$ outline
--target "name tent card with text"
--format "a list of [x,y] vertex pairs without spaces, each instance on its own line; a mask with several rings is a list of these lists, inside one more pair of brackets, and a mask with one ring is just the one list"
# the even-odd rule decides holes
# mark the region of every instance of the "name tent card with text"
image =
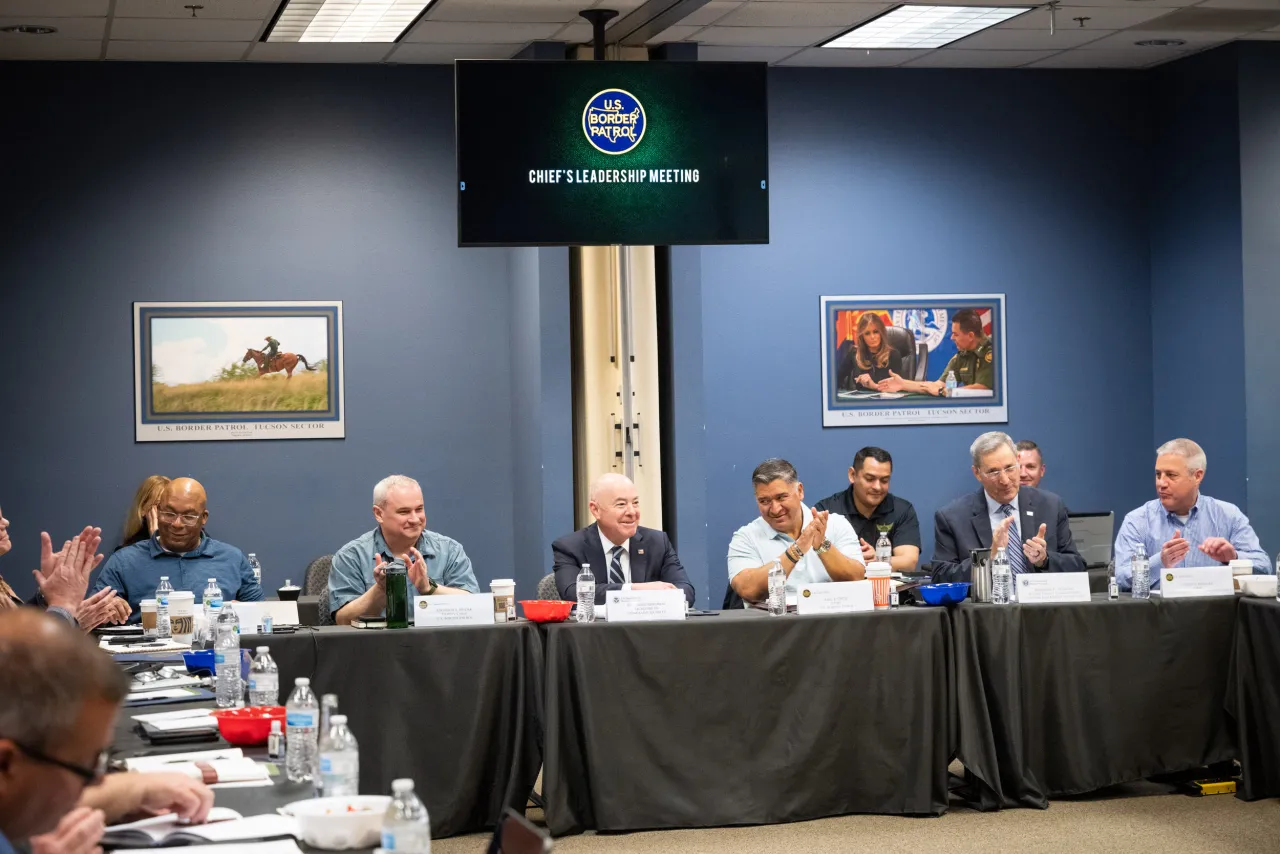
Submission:
[[686,599],[683,591],[678,589],[665,589],[663,590],[610,590],[606,594],[607,620],[612,623],[671,620],[684,620],[686,616]]
[[816,583],[800,586],[796,602],[798,615],[841,613],[874,610],[873,583],[868,580],[856,581]]
[[1028,573],[1015,576],[1017,602],[1023,604],[1050,603],[1088,602],[1091,598],[1088,572],[1052,573]]
[[419,627],[430,627],[480,625],[493,625],[495,621],[494,608],[494,597],[492,593],[482,594],[419,596],[413,597],[414,609],[414,626]]
[[1160,570],[1160,586],[1164,599],[1205,596],[1232,596],[1235,591],[1231,566],[1176,568],[1165,568]]

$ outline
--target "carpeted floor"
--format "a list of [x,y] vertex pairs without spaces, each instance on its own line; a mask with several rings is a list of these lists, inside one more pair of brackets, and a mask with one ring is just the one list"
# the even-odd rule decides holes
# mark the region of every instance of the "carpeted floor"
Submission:
[[[850,816],[783,825],[699,830],[676,830],[610,835],[587,834],[555,840],[556,852],[615,852],[619,854],[762,854],[770,852],[871,851],[877,854],[995,854],[999,852],[1027,852],[1031,854],[1091,854],[1108,851],[1121,854],[1264,854],[1280,851],[1280,800],[1245,803],[1228,794],[1198,798],[1169,793],[1169,787],[1142,782],[1078,800],[1054,801],[1048,810],[1013,810],[988,814],[957,807],[941,818],[925,819],[873,816]],[[473,854],[484,851],[489,838],[480,835],[433,841],[433,854]],[[536,821],[541,814],[531,809],[530,818]]]

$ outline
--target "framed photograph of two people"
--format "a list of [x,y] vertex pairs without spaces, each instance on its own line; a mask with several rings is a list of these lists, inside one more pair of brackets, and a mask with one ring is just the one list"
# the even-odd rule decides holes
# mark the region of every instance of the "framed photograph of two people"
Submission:
[[197,441],[261,439],[345,438],[342,302],[134,302],[135,437],[137,441]]
[[1007,422],[1005,319],[1005,299],[1003,294],[973,294],[967,295],[821,296],[823,427]]

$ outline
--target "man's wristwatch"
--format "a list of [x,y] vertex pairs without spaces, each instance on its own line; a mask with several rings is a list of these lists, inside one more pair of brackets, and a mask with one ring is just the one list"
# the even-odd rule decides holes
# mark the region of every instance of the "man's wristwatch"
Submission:
[[436,581],[428,576],[429,589],[425,595],[434,595],[438,589],[439,585]]
[[829,539],[825,539],[822,543],[814,549],[815,553],[819,555],[823,555],[832,548],[832,544]]

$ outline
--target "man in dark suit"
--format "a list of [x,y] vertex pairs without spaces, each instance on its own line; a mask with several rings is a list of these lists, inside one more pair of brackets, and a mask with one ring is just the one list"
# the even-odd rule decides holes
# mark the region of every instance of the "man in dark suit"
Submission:
[[695,591],[668,538],[662,531],[640,527],[640,503],[635,485],[627,477],[617,474],[605,474],[591,486],[589,508],[597,523],[558,539],[552,546],[557,587],[562,599],[577,602],[576,582],[583,563],[589,563],[596,580],[596,604],[603,604],[608,590],[682,589],[689,605],[694,603]]
[[974,474],[983,490],[958,498],[935,514],[935,549],[933,557],[933,577],[935,582],[966,582],[971,580],[971,550],[1004,547],[1013,573],[1085,571],[1085,563],[1073,543],[1065,505],[1057,495],[1031,487],[1020,486],[1018,456],[1013,440],[1003,432],[989,432],[977,438],[971,447]]

